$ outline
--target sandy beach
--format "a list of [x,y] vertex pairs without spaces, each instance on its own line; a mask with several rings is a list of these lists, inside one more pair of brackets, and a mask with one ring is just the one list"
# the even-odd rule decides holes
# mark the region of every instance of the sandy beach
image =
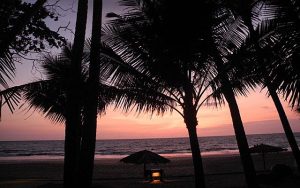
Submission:
[[[163,183],[157,184],[152,184],[143,179],[143,165],[125,164],[119,161],[121,159],[95,159],[94,179],[93,183],[94,187],[111,188],[115,188],[119,187],[126,188],[168,187],[177,188],[193,187],[193,170],[191,157],[168,157],[172,161],[168,164],[148,165],[148,168],[159,168],[163,169],[165,174]],[[50,160],[4,160],[0,161],[0,188],[6,188],[57,187],[61,187],[63,174],[63,160]],[[246,187],[241,165],[240,160],[238,155],[214,155],[203,157],[204,168],[206,177],[206,183],[208,188],[237,188]],[[267,188],[271,187],[300,188],[300,183],[299,174],[283,178],[277,178],[271,182],[267,180],[264,174],[268,174],[271,167],[275,164],[286,164],[293,168],[295,173],[295,163],[290,152],[274,153],[266,155],[266,161],[267,171],[264,172],[262,158],[260,154],[252,154],[257,172],[260,176],[260,185]]]

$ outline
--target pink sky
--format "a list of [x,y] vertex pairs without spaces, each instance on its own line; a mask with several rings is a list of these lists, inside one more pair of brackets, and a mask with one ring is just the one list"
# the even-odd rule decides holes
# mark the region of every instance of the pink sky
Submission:
[[[163,116],[156,117],[154,114],[151,118],[149,114],[142,114],[137,117],[135,113],[125,114],[119,111],[114,111],[110,109],[106,114],[100,118],[98,122],[97,139],[144,138],[167,137],[187,137],[188,135],[182,118],[174,111],[173,114],[167,113]],[[42,115],[36,112],[34,113],[30,112],[25,114],[24,112],[18,111],[13,114],[10,113],[7,108],[3,108],[2,119],[0,123],[0,140],[60,140],[64,139],[64,125],[60,124],[53,124]],[[239,97],[238,102],[247,134],[276,133],[283,132],[277,113],[272,100],[266,97],[265,92],[259,93],[259,89],[255,92],[252,92],[247,98]],[[198,114],[198,136],[230,135],[234,134],[231,122],[230,114],[227,106],[217,109],[203,107]],[[13,85],[17,85],[28,82],[40,77],[40,73],[32,69],[32,63],[26,62],[22,65],[17,65],[16,79]],[[300,132],[300,115],[291,110],[286,102],[283,102],[287,115],[295,132]],[[104,9],[103,15],[112,11],[116,12],[120,11],[120,7],[116,6],[115,0],[105,0],[103,5]],[[66,25],[71,20],[70,26],[74,26],[75,21],[73,12],[73,16],[68,14],[62,22],[52,26]],[[70,1],[61,1],[65,4],[66,8],[70,8]],[[91,18],[88,22],[88,27],[90,27]]]
[[[153,115],[152,117],[148,114],[141,114],[138,116],[134,112],[129,114],[125,114],[119,111],[113,111],[111,108],[107,113],[98,119],[97,139],[112,139],[135,138],[188,137],[188,135],[182,118],[175,112],[171,114],[167,113],[163,116],[159,116]],[[26,113],[19,111],[12,115],[7,109],[4,109],[0,127],[0,140],[59,140],[64,139],[64,124],[53,124],[38,113]],[[247,134],[278,133],[283,132],[276,110],[271,99],[266,97],[264,93],[252,92],[247,98],[239,97],[238,102]],[[232,135],[234,134],[232,126],[230,114],[227,105],[222,108],[216,109],[203,107],[198,114],[198,136]],[[300,132],[300,115],[291,110],[285,102],[283,102],[287,115],[295,132]]]

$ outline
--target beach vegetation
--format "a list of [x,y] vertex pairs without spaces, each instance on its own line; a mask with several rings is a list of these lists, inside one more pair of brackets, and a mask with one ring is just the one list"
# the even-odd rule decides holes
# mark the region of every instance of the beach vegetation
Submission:
[[51,30],[45,22],[46,19],[50,19],[56,21],[58,20],[58,16],[47,8],[45,6],[46,0],[38,0],[33,4],[24,2],[20,0],[2,0],[0,7],[0,27],[1,25],[0,34],[0,83],[4,88],[8,88],[7,80],[11,81],[14,76],[15,70],[15,61],[19,58],[24,58],[29,53],[39,53],[47,50],[46,48],[54,47],[59,48],[65,44],[65,39],[55,31]]

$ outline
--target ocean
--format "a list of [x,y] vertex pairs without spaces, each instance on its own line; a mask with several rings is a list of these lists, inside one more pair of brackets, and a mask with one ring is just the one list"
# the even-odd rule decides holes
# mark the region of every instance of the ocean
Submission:
[[[111,140],[97,140],[96,145],[95,158],[122,158],[134,152],[146,149],[155,152],[164,156],[187,156],[191,155],[191,152],[188,138],[154,138],[152,139],[133,139]],[[54,141],[0,141],[0,160],[15,160],[38,159],[62,159],[64,155],[64,141],[60,140],[58,141],[52,140]],[[238,154],[238,147],[234,136],[214,136],[212,137],[200,137],[199,141],[201,152],[203,156],[208,155]],[[247,135],[248,141],[250,147],[256,144],[260,144],[262,143],[282,147],[291,150],[284,134],[279,133],[277,134],[267,134]],[[300,133],[295,133],[295,138],[300,146]]]

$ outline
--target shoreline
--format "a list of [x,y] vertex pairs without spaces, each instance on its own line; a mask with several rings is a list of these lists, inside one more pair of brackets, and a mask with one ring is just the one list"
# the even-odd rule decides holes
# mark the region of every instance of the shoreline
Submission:
[[[134,138],[120,138],[102,139],[96,139],[96,141],[117,141],[136,140],[147,140],[166,139],[189,139],[189,137],[187,136],[181,136],[177,137],[156,137]],[[41,142],[56,141],[60,141],[64,142],[64,139],[33,139],[15,140],[1,140],[0,138],[0,142],[38,142],[43,141]],[[250,133],[246,135],[248,136],[256,136],[275,135],[279,135],[286,134],[282,131],[280,132],[262,133]],[[236,135],[234,134],[227,134],[223,135],[218,135],[202,136],[198,136],[198,138],[207,138],[226,137],[232,137]],[[300,134],[300,131],[295,131],[294,134]]]
[[[31,161],[38,160],[36,161],[47,160],[63,160],[65,156],[57,155],[27,155],[25,156],[10,156],[0,157],[0,164],[1,162],[14,161]],[[219,156],[234,156],[239,155],[239,154],[238,150],[223,150],[219,151],[216,151],[202,152],[201,155],[203,158]],[[162,156],[168,158],[187,158],[192,157],[192,153],[168,153],[166,154],[159,154]],[[108,159],[120,159],[125,157],[129,155],[104,155],[96,154],[95,156],[95,160]]]

